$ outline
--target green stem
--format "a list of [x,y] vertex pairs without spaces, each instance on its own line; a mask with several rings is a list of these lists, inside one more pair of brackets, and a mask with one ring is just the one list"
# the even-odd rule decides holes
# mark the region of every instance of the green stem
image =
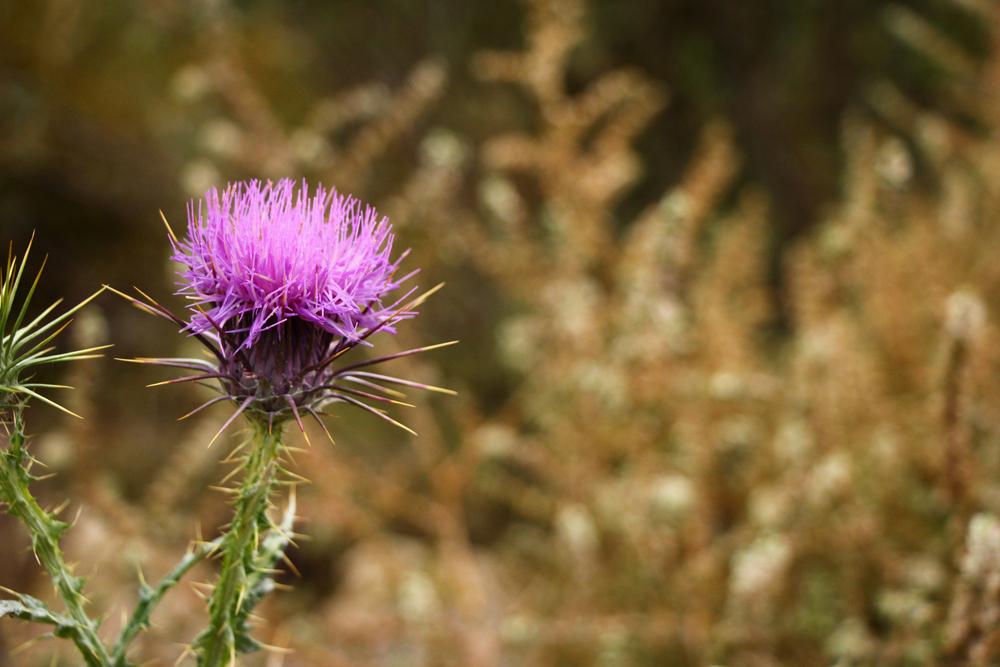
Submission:
[[84,579],[72,575],[64,560],[57,541],[69,525],[59,521],[40,507],[28,489],[28,484],[33,479],[24,466],[29,457],[24,447],[25,443],[22,418],[19,410],[15,409],[12,427],[9,436],[9,447],[0,454],[0,497],[9,507],[10,513],[18,517],[26,526],[31,534],[33,551],[46,570],[65,605],[67,614],[73,621],[75,626],[71,635],[89,667],[108,667],[112,664],[107,648],[100,639],[97,632],[98,625],[85,612],[82,591]]
[[193,643],[198,655],[198,667],[223,667],[234,663],[239,641],[244,633],[242,609],[247,602],[246,596],[251,593],[249,586],[256,569],[255,558],[259,542],[271,525],[267,515],[271,493],[275,485],[278,460],[282,447],[280,428],[270,433],[266,426],[256,426],[245,465],[245,476],[235,500],[235,512],[229,531],[223,538],[221,547],[222,563],[220,574],[209,603],[210,625]]
[[127,667],[128,663],[126,655],[131,642],[141,631],[149,626],[149,621],[152,611],[168,591],[192,568],[216,550],[222,542],[222,537],[208,543],[201,543],[186,554],[182,559],[169,573],[164,576],[155,588],[149,586],[143,581],[140,586],[139,601],[136,609],[124,627],[111,655],[114,667]]

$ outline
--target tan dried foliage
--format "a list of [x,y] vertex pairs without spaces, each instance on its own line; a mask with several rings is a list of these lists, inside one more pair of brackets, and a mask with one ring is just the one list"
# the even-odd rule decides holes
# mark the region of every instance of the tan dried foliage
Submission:
[[[886,15],[891,31],[956,72],[956,99],[993,130],[975,135],[912,101],[886,81],[871,84],[870,111],[854,110],[843,119],[843,187],[840,199],[810,233],[783,249],[775,270],[771,201],[742,171],[736,138],[724,118],[705,124],[683,178],[618,233],[615,206],[642,174],[633,143],[668,99],[663,87],[636,70],[611,71],[574,96],[564,92],[566,62],[587,32],[583,0],[528,0],[525,51],[480,53],[470,66],[477,77],[517,85],[538,104],[537,130],[494,137],[477,148],[448,130],[431,130],[421,140],[418,164],[379,205],[398,228],[419,238],[418,254],[443,272],[461,266],[488,283],[504,306],[496,331],[497,349],[479,352],[502,363],[515,386],[501,407],[486,413],[469,386],[456,400],[418,397],[406,420],[421,436],[391,443],[392,457],[317,444],[296,454],[295,468],[313,482],[299,491],[305,541],[291,559],[305,569],[294,594],[275,595],[262,608],[262,640],[294,651],[246,660],[266,665],[663,665],[992,664],[1000,658],[1000,359],[997,314],[1000,307],[1000,149],[996,137],[1000,58],[980,73],[962,51],[901,6]],[[419,63],[399,91],[369,84],[317,103],[301,127],[286,133],[242,66],[223,14],[216,14],[219,49],[203,69],[230,106],[242,143],[231,159],[257,174],[317,173],[338,186],[364,193],[374,165],[442,94],[448,75],[439,61]],[[91,586],[98,609],[125,605],[135,586],[121,554],[152,571],[163,571],[198,517],[208,528],[225,520],[218,497],[199,494],[197,481],[217,477],[218,451],[205,456],[196,445],[217,421],[207,416],[176,449],[129,518],[101,499],[98,474],[79,475],[87,504],[68,551],[102,566]],[[197,595],[182,596],[163,611],[143,647],[146,656],[173,660],[201,614]],[[459,383],[429,359],[398,364],[401,375],[430,384]],[[410,329],[383,343],[387,352],[425,343]],[[9,645],[28,636],[21,626],[3,625]],[[972,0],[991,21],[998,21],[995,7]],[[78,431],[78,453],[96,436]],[[48,655],[33,647],[31,665]]]

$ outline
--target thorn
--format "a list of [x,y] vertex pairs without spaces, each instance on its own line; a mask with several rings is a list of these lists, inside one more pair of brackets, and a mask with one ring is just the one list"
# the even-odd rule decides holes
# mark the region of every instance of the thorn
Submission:
[[281,470],[284,474],[296,479],[303,483],[307,483],[308,485],[312,481],[308,479],[290,471],[286,470]]
[[444,287],[446,283],[442,282],[440,283],[412,301],[406,308],[406,310],[420,305],[426,301],[429,297]]
[[225,394],[225,396],[217,397],[205,403],[183,416],[178,418],[177,421],[183,420],[195,414],[201,410],[217,402],[228,399],[232,399],[236,398]]
[[348,396],[341,395],[338,400],[354,405],[379,417],[405,431],[415,436],[419,435],[415,431],[388,416],[382,411],[375,408]]
[[[41,642],[42,640],[48,638],[44,635],[29,640],[10,650],[9,656],[13,657]],[[53,656],[55,659],[57,656]]]
[[167,229],[169,235],[172,240],[175,244],[178,243],[178,239],[172,230],[162,210],[159,210],[160,214],[163,221]]
[[236,418],[237,416],[241,414],[254,399],[255,397],[251,396],[246,398],[246,399],[228,420],[224,424],[212,439],[208,445],[209,449],[215,441]]
[[236,458],[236,454],[248,445],[251,441],[250,439],[246,439],[235,447],[230,453],[225,460],[220,461],[220,463],[228,463],[240,460],[242,459]]
[[217,373],[205,373],[196,375],[183,377],[154,383],[146,385],[147,388],[155,387],[201,380],[221,377],[221,374]]
[[336,384],[319,386],[319,389],[327,389],[333,391],[335,396],[337,393],[344,392],[377,401],[390,403],[407,407],[415,407],[414,405],[400,401],[375,395],[345,386]]
[[294,487],[293,487],[290,493],[288,503],[286,507],[286,513],[290,512],[292,515],[292,522],[293,524],[295,519],[294,514],[297,505],[297,493]]
[[399,358],[438,349],[456,344],[461,341],[456,340],[451,341],[409,350],[362,361],[340,368],[334,373],[332,377],[337,377],[348,374],[355,369],[370,366]]
[[348,381],[363,385],[389,395],[402,399],[407,398],[405,393],[386,387],[382,386],[370,381],[364,379],[359,375],[373,375],[375,374],[358,373],[356,374],[341,376],[346,381]]
[[315,420],[321,427],[331,443],[336,447],[336,443],[333,438],[325,424],[315,410],[315,409],[310,406],[306,406],[307,411],[313,416]]
[[[380,374],[360,371],[352,374],[343,376],[345,380],[359,381],[362,378],[354,376],[359,376],[381,381],[429,391],[442,393],[450,395],[458,395],[457,391],[431,385],[404,380]],[[391,391],[386,388],[375,385],[380,387],[384,391]]]
[[221,486],[227,482],[241,470],[242,470],[242,466],[235,468],[224,477],[219,483]]
[[[103,287],[124,298],[131,302],[136,307],[150,314],[157,315],[157,313],[151,307],[132,297],[106,284]],[[116,359],[122,361],[132,361],[127,359]]]
[[193,655],[194,651],[190,645],[181,645],[184,646],[184,650],[174,664],[174,667],[176,667],[189,655]]
[[281,558],[289,567],[294,574],[299,578],[303,577],[301,574],[291,561],[286,554],[282,553]]
[[280,527],[272,524],[271,529],[276,533],[282,536],[286,541],[289,544],[297,549],[299,548],[298,546],[284,530]]
[[293,398],[289,394],[285,394],[283,397],[290,405],[297,424],[305,439],[307,444],[311,447],[311,443],[305,430],[300,417],[297,405],[295,403]]
[[[283,654],[289,654],[293,652],[290,648],[271,645],[261,643],[261,648],[266,651],[274,653]],[[285,587],[290,589],[293,587]],[[276,587],[278,586],[276,583]]]

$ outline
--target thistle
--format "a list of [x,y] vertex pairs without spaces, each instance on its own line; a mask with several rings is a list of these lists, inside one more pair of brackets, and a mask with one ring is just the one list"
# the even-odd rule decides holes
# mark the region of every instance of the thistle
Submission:
[[270,429],[292,418],[304,432],[301,413],[311,414],[329,436],[320,416],[328,405],[340,403],[358,407],[402,428],[410,430],[364,401],[397,404],[398,392],[384,385],[398,385],[453,394],[447,390],[371,372],[365,369],[382,362],[453,344],[445,343],[338,366],[334,362],[357,345],[370,346],[368,339],[377,332],[395,333],[395,324],[416,314],[413,309],[441,286],[401,306],[413,294],[414,288],[390,304],[385,298],[416,272],[396,279],[397,266],[407,253],[391,261],[393,236],[388,222],[355,200],[320,188],[309,198],[305,185],[296,193],[289,179],[276,184],[253,182],[232,186],[224,192],[210,191],[203,202],[188,204],[188,236],[181,241],[168,229],[175,253],[173,259],[186,267],[177,293],[191,300],[189,320],[182,319],[145,295],[146,303],[127,297],[142,308],[173,321],[205,346],[210,359],[161,358],[129,360],[195,371],[193,375],[162,383],[207,382],[221,394],[195,409],[190,415],[216,402],[230,400],[237,408],[222,430],[240,414]]
[[24,321],[41,274],[41,268],[18,309],[15,300],[23,279],[31,243],[20,262],[10,248],[5,272],[0,275],[0,417],[8,445],[0,451],[0,501],[7,506],[7,511],[21,520],[31,534],[33,551],[45,569],[65,606],[65,612],[55,613],[41,601],[27,595],[12,592],[18,600],[0,600],[0,616],[8,615],[56,626],[53,635],[73,640],[89,667],[105,667],[110,664],[110,652],[97,635],[98,624],[86,615],[82,593],[83,579],[74,576],[64,560],[59,544],[60,537],[69,525],[56,519],[56,513],[42,509],[31,494],[29,486],[36,478],[29,473],[34,460],[28,452],[23,413],[32,397],[73,415],[39,391],[61,386],[32,381],[36,367],[52,363],[92,358],[101,347],[55,354],[49,344],[69,323],[71,315],[92,299],[96,294],[60,315],[49,317],[61,301],[54,303],[32,320]]
[[65,561],[58,541],[70,525],[56,518],[60,510],[48,511],[40,507],[30,491],[30,484],[37,479],[30,472],[35,461],[28,451],[23,414],[31,399],[36,399],[72,414],[39,391],[61,386],[34,382],[30,373],[39,365],[97,357],[93,353],[107,346],[54,354],[49,344],[69,322],[71,315],[94,298],[96,294],[58,316],[49,318],[59,301],[25,324],[26,313],[41,274],[41,269],[19,307],[15,308],[17,293],[22,281],[31,244],[20,261],[9,252],[6,270],[0,278],[0,409],[7,446],[0,450],[0,504],[6,505],[7,511],[21,520],[31,535],[33,552],[46,571],[65,608],[62,612],[53,611],[44,602],[28,595],[9,591],[17,600],[0,600],[0,616],[9,616],[54,626],[53,632],[39,638],[59,637],[73,640],[87,667],[130,667],[127,654],[131,641],[148,625],[151,611],[184,574],[218,547],[218,542],[199,545],[188,552],[177,566],[154,587],[141,581],[139,603],[123,627],[117,642],[112,646],[106,645],[98,635],[99,621],[88,616],[83,592],[84,579],[75,575]]
[[145,295],[146,302],[128,297],[137,306],[172,321],[206,347],[208,359],[158,358],[131,361],[184,369],[194,373],[165,383],[196,382],[215,388],[220,394],[189,413],[226,400],[236,409],[219,431],[220,435],[241,414],[252,435],[242,447],[243,482],[235,493],[233,522],[221,543],[222,565],[209,602],[210,625],[194,643],[200,666],[213,667],[234,662],[236,651],[245,652],[261,646],[249,637],[248,615],[269,581],[266,575],[288,542],[286,532],[272,522],[267,512],[285,448],[281,439],[285,424],[293,420],[305,435],[302,414],[311,415],[330,437],[321,417],[333,403],[357,407],[410,431],[369,403],[397,403],[402,394],[388,385],[454,392],[369,371],[381,362],[441,347],[436,345],[340,365],[339,359],[357,346],[371,346],[369,338],[378,332],[394,333],[396,324],[417,314],[414,309],[436,289],[412,300],[413,288],[394,300],[388,299],[413,273],[397,279],[397,269],[406,253],[391,259],[393,238],[389,222],[356,200],[319,187],[311,197],[305,184],[297,191],[289,179],[273,184],[254,181],[207,193],[204,201],[189,204],[187,237],[180,239],[167,227],[176,261],[183,265],[178,293],[191,301],[187,318],[179,317]]
[[13,254],[13,245],[10,246],[6,268],[0,284],[0,414],[22,410],[29,398],[34,398],[75,416],[72,412],[40,393],[39,389],[67,388],[63,386],[33,382],[33,371],[40,366],[53,363],[91,358],[98,355],[91,354],[103,347],[54,354],[50,343],[69,324],[71,316],[98,295],[93,295],[73,308],[56,317],[48,318],[63,300],[58,300],[29,322],[25,323],[25,318],[44,266],[44,261],[19,308],[15,308],[17,293],[22,281],[31,245],[30,241],[21,262]]

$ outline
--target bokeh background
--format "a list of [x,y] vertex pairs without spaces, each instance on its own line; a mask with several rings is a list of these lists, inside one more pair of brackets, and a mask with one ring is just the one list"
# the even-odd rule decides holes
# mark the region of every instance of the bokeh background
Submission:
[[[246,665],[410,667],[993,664],[1000,656],[1000,187],[1000,6],[990,0],[292,0],[35,0],[0,3],[0,240],[22,253],[33,233],[32,268],[48,253],[36,308],[61,297],[77,302],[106,283],[181,308],[161,212],[180,231],[189,199],[236,179],[302,177],[355,194],[389,216],[421,286],[447,283],[398,334],[377,342],[384,352],[460,338],[461,344],[395,366],[406,377],[457,389],[459,397],[410,395],[417,408],[396,413],[421,435],[412,438],[356,411],[329,421],[336,446],[316,431],[296,458],[301,538],[279,578],[287,585],[260,608],[259,639],[282,649],[245,657]],[[111,358],[179,354],[191,343],[164,323],[106,292],[74,320],[63,345],[115,344],[107,358],[77,364],[53,376],[78,388],[62,398],[84,421],[34,406],[28,416],[34,451],[56,476],[36,485],[39,496],[78,520],[64,543],[109,634],[135,600],[138,567],[153,581],[176,561],[193,538],[214,536],[228,517],[224,494],[210,490],[232,467],[223,460],[240,436],[205,447],[230,412],[222,406],[176,422],[204,398],[196,387],[143,388],[172,375]],[[208,563],[166,599],[135,658],[172,665],[205,622],[197,584],[214,576]],[[0,518],[0,585],[51,598],[22,527],[5,515]],[[77,665],[71,646],[54,640],[15,650],[42,632],[37,626],[0,619],[0,665]]]

